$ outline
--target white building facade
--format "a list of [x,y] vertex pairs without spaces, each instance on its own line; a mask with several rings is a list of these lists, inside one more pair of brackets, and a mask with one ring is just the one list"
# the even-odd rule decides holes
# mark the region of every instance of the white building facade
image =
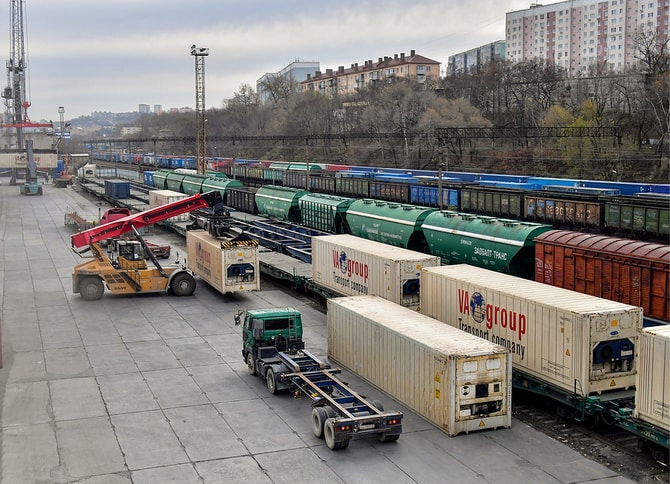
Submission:
[[585,71],[592,65],[606,66],[618,71],[636,65],[636,37],[641,33],[654,37],[658,46],[667,41],[669,29],[669,0],[571,0],[548,5],[532,4],[530,8],[506,14],[506,58],[514,63],[540,59],[568,69],[572,75]]

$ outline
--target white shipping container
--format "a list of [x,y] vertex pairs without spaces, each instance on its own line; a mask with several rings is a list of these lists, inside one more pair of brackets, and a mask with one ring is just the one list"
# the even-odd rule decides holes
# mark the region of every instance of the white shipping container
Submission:
[[190,230],[186,232],[187,260],[188,268],[199,277],[223,294],[242,291],[254,291],[260,289],[260,276],[258,250],[258,244],[249,245],[242,241],[236,241],[232,239],[216,238],[202,230]]
[[349,235],[331,235],[312,238],[312,278],[313,282],[343,296],[364,295],[376,295],[408,308],[418,309],[420,301],[420,274],[423,267],[440,266],[440,258],[398,247]]
[[509,352],[503,347],[459,330],[377,296],[353,296],[329,299],[327,315],[328,343],[328,356],[395,398],[452,436],[465,432],[511,426],[511,360]]
[[583,396],[607,391],[632,388],[635,384],[635,360],[639,332],[642,327],[642,309],[632,306],[468,265],[462,264],[423,269],[422,274],[421,310],[426,315],[508,348],[512,354],[514,369],[570,393],[575,392]]
[[639,351],[639,362],[636,383],[635,409],[634,413],[635,417],[662,428],[670,432],[670,380],[668,376],[668,368],[670,364],[670,325],[652,327],[644,328],[640,336]]
[[[149,193],[149,204],[150,208],[154,208],[187,198],[189,196],[178,192],[170,190],[151,190]],[[180,222],[189,221],[189,213],[184,213],[166,220],[170,222]]]

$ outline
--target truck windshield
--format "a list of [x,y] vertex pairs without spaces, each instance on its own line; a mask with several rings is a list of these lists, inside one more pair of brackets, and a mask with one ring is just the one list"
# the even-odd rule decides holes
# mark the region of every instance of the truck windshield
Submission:
[[292,319],[284,318],[278,319],[265,320],[265,331],[271,331],[282,330],[292,328],[293,324],[292,323]]

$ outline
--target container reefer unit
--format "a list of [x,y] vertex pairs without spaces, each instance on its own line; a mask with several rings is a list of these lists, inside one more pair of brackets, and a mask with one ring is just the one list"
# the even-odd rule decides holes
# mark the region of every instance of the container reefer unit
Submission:
[[636,389],[635,408],[634,413],[635,417],[661,428],[667,432],[670,431],[670,382],[668,370],[670,363],[670,326],[659,326],[644,329],[641,333],[639,347],[639,360]]
[[612,390],[625,390],[635,386],[636,358],[638,334],[642,326],[642,308],[636,307],[467,265],[460,265],[424,268],[421,277],[421,310],[426,315],[506,347],[511,351],[515,370],[569,394],[585,396]]
[[507,349],[375,296],[354,296],[329,299],[327,315],[328,343],[328,356],[409,407],[452,436],[465,432],[511,426],[511,358]]
[[202,230],[188,230],[186,234],[187,256],[187,267],[200,278],[204,280],[222,294],[244,291],[251,291],[260,290],[260,276],[258,252],[258,241],[243,234],[229,238],[216,238]]
[[420,301],[420,274],[423,267],[440,265],[440,258],[346,234],[312,237],[312,282],[337,294],[346,296],[363,295],[371,295],[380,296],[397,304],[413,309],[418,309]]

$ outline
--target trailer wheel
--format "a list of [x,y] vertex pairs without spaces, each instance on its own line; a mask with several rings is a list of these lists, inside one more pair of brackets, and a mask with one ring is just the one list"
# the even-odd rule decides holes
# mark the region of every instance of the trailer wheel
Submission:
[[401,435],[397,434],[390,435],[386,433],[379,433],[377,437],[378,442],[383,443],[387,443],[394,442],[398,440],[400,436]]
[[267,371],[266,376],[266,383],[268,390],[271,394],[276,394],[277,392],[276,383],[274,373],[273,371],[270,367]]
[[253,353],[252,352],[248,352],[247,354],[246,361],[248,368],[250,374],[254,376],[258,374],[255,361],[253,357]]
[[332,450],[337,450],[346,448],[349,444],[349,439],[337,442],[335,441],[334,418],[329,418],[325,420],[324,429],[324,437],[327,447]]
[[81,295],[84,300],[97,300],[101,298],[104,292],[104,286],[102,281],[99,277],[95,276],[86,276],[81,279],[79,283],[79,291]]
[[193,294],[195,290],[196,286],[196,282],[193,276],[186,272],[182,272],[174,276],[170,284],[170,287],[176,296],[189,296]]
[[381,412],[385,411],[384,410],[384,407],[382,402],[378,400],[372,400],[369,402]]
[[312,427],[314,434],[317,438],[324,438],[324,425],[326,420],[328,416],[324,407],[315,407],[312,411]]

